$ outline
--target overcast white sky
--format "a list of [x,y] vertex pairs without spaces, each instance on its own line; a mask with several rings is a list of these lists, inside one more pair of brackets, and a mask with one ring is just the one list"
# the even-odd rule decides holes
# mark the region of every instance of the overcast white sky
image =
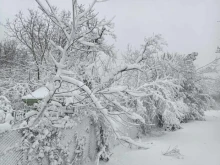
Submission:
[[[168,46],[167,50],[170,52],[177,52],[187,54],[195,51],[200,54],[196,63],[201,66],[214,59],[218,54],[215,53],[217,45],[220,45],[220,23],[216,22],[220,20],[220,0],[110,0],[104,3],[97,3],[96,8],[99,13],[99,17],[104,17],[109,18],[116,16],[113,22],[115,23],[115,32],[117,36],[117,40],[115,44],[116,48],[121,51],[125,50],[128,43],[137,48],[143,43],[144,36],[150,36],[153,34],[162,34],[163,38],[168,42]],[[28,8],[37,8],[37,3],[33,0],[0,0],[0,22],[4,23],[7,17],[8,18],[12,19],[16,13],[17,13],[21,10],[25,13]],[[66,9],[71,10],[71,0],[50,0],[51,4],[55,5],[61,9]],[[92,0],[78,0],[78,3],[87,4],[91,3]],[[1,26],[0,29],[0,39],[3,39],[4,30]]]

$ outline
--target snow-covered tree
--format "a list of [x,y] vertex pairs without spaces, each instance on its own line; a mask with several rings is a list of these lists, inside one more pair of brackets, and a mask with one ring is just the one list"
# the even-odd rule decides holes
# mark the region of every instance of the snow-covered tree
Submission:
[[20,48],[19,47],[16,41],[12,39],[6,39],[1,42],[0,47],[1,52],[0,57],[0,68],[1,72],[0,79],[0,95],[4,96],[11,101],[11,104],[14,110],[20,109],[22,105],[21,97],[25,94],[27,93],[28,89],[32,86],[37,86],[32,84],[32,80],[30,74],[33,71],[31,67],[31,63],[25,50]]
[[[39,6],[41,13],[30,11],[30,17],[24,18],[22,14],[17,15],[17,22],[8,22],[7,26],[23,46],[27,47],[33,57],[32,61],[37,67],[38,78],[45,77],[40,83],[45,83],[47,94],[42,101],[35,105],[35,110],[27,113],[24,120],[21,124],[18,129],[24,130],[24,136],[23,143],[28,144],[30,155],[34,156],[37,151],[37,159],[41,160],[45,153],[49,153],[52,163],[62,163],[61,157],[67,159],[68,155],[67,150],[59,143],[60,137],[59,131],[63,128],[72,128],[81,117],[87,116],[91,117],[97,133],[97,152],[97,164],[101,158],[108,161],[109,157],[108,135],[113,134],[116,139],[135,145],[142,148],[147,148],[149,147],[133,140],[123,134],[122,127],[137,126],[139,125],[142,129],[142,133],[146,133],[146,129],[156,120],[158,120],[158,124],[173,130],[180,127],[180,123],[187,119],[202,119],[205,108],[203,102],[208,100],[209,96],[201,91],[197,82],[199,76],[193,63],[198,53],[193,53],[188,55],[170,54],[163,53],[163,46],[167,45],[160,35],[155,35],[149,38],[145,38],[144,43],[139,50],[133,50],[129,47],[127,52],[124,55],[124,60],[119,62],[113,46],[106,43],[106,37],[110,36],[115,38],[112,20],[99,19],[93,8],[95,4],[102,1],[98,0],[94,0],[87,9],[86,7],[78,4],[77,0],[72,0],[72,11],[68,12],[64,11],[60,12],[50,4],[48,0],[43,1],[39,0],[35,0]],[[19,96],[27,93],[28,84],[17,83],[12,90],[4,88],[0,90],[0,94],[6,96]],[[45,145],[44,141],[51,138],[57,144],[50,148],[42,147]],[[77,150],[78,156],[82,153],[83,141],[78,140]],[[54,150],[59,151],[58,155],[62,155],[60,158],[53,159]],[[1,111],[0,119],[6,121],[5,116],[5,112]],[[70,111],[75,115],[70,116],[65,112]],[[16,95],[11,91],[17,91]],[[64,160],[71,164],[70,160]]]
[[[144,119],[133,110],[137,109],[129,103],[143,95],[142,92],[135,89],[131,89],[124,85],[120,84],[118,80],[122,74],[131,70],[140,70],[139,63],[140,60],[133,64],[124,64],[119,67],[112,67],[115,65],[111,62],[116,58],[112,47],[105,42],[105,36],[115,36],[112,32],[112,22],[104,19],[99,20],[93,10],[94,5],[101,1],[95,0],[86,10],[82,5],[78,5],[77,1],[73,1],[73,8],[70,19],[64,20],[55,10],[47,0],[43,4],[40,0],[36,0],[40,8],[49,19],[55,24],[56,32],[58,37],[47,38],[50,47],[48,54],[56,69],[55,74],[45,85],[49,92],[45,99],[37,107],[38,112],[36,116],[29,119],[27,123],[22,123],[22,127],[28,127],[31,129],[39,128],[41,130],[41,124],[51,123],[53,127],[61,128],[66,127],[67,123],[71,125],[72,120],[61,111],[66,109],[71,108],[75,111],[79,111],[92,117],[95,123],[100,123],[102,129],[106,128],[113,133],[116,139],[144,148],[148,148],[148,146],[139,143],[121,133],[120,129],[120,125],[137,125],[134,121],[138,120],[144,123]],[[98,162],[100,156],[107,151],[106,145],[101,145],[99,149],[97,160]],[[54,117],[56,113],[62,114],[60,118],[57,114],[56,122],[50,121],[50,117]],[[139,112],[143,110],[140,103]],[[61,41],[57,39],[61,36]],[[128,122],[126,118],[131,119]]]
[[16,15],[14,20],[10,21],[8,20],[5,26],[8,32],[8,36],[12,38],[16,39],[20,46],[26,49],[28,53],[32,56],[33,63],[35,67],[35,71],[37,79],[40,80],[42,71],[41,72],[43,62],[45,62],[45,58],[48,53],[49,45],[49,41],[48,39],[52,37],[53,31],[53,24],[50,19],[48,19],[45,15],[34,10],[29,10],[29,16],[24,16],[21,11]]
[[139,66],[141,70],[135,70],[127,73],[127,74],[124,78],[124,83],[133,88],[143,91],[148,94],[142,97],[143,103],[147,110],[143,116],[145,116],[146,121],[151,121],[152,123],[155,118],[160,126],[169,127],[169,129],[173,129],[180,128],[180,122],[186,121],[188,119],[203,119],[204,110],[210,105],[211,101],[210,96],[204,93],[202,89],[198,87],[197,81],[199,77],[195,67],[194,62],[198,53],[194,53],[186,55],[163,53],[162,48],[165,43],[159,34],[150,38],[145,39],[145,43],[140,50],[133,50],[129,48],[125,56],[125,61],[128,63],[135,63],[137,59],[142,59]]

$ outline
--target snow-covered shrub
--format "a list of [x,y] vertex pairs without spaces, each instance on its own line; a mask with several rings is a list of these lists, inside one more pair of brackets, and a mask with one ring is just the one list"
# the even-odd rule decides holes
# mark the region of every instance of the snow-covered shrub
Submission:
[[35,127],[30,128],[26,128],[22,131],[23,135],[23,141],[20,147],[27,153],[28,157],[28,162],[38,161],[37,162],[42,164],[43,158],[48,155],[50,164],[59,164],[70,163],[68,159],[69,153],[68,146],[63,146],[61,143],[62,133],[61,135],[61,130],[56,128],[57,127],[52,127],[50,122],[47,118],[43,118],[39,124]]
[[8,98],[8,99],[11,103],[12,108],[15,110],[23,110],[26,106],[22,100],[22,96],[31,92],[30,89],[29,84],[27,83],[21,83],[11,82],[11,84],[6,89],[2,89],[2,92],[0,88],[0,93],[1,93]]
[[0,123],[3,123],[5,118],[5,111],[4,110],[0,110]]
[[204,111],[208,109],[212,105],[214,101],[213,100],[209,95],[201,93],[197,88],[194,88],[189,91],[186,91],[185,94],[184,102],[186,103],[189,108],[189,113],[186,119],[195,120],[204,120]]
[[81,137],[81,138],[77,136],[79,135],[75,134],[75,137],[74,135],[76,146],[75,144],[74,157],[72,163],[76,164],[80,164],[80,162],[83,156],[85,148],[86,143],[86,139],[85,137]]
[[[162,46],[166,45],[164,41],[159,34],[145,39],[145,43],[140,50],[136,50],[134,51],[129,48],[127,53],[125,56],[125,61],[128,63],[133,63],[139,60],[140,70],[128,72],[124,79],[124,83],[133,88],[141,91],[145,93],[141,99],[144,109],[142,116],[145,120],[145,124],[141,124],[141,129],[144,134],[149,131],[152,124],[160,125],[162,127],[165,125],[180,125],[176,121],[180,119],[184,116],[181,108],[177,105],[181,97],[184,97],[180,91],[181,87],[178,77],[175,77],[173,69],[171,69],[170,64],[172,60],[171,56],[167,57],[163,55],[158,55],[158,53],[162,53]],[[168,109],[172,115],[173,113],[173,120],[169,119],[166,114],[169,112],[163,113]]]
[[[137,59],[141,59],[140,66],[141,70],[135,70],[127,73],[124,79],[124,83],[133,88],[139,89],[147,94],[142,97],[145,108],[145,116],[149,116],[144,120],[148,121],[154,122],[161,127],[171,127],[180,128],[180,122],[185,122],[190,119],[202,119],[206,108],[207,101],[211,99],[201,99],[201,93],[196,89],[197,75],[194,63],[193,62],[198,54],[194,52],[188,55],[170,54],[163,53],[162,50],[164,43],[160,35],[157,35],[152,37],[145,40],[145,44],[142,46],[140,50],[132,50],[130,46],[125,56],[125,61],[128,63],[136,63]],[[143,124],[141,127],[142,132],[146,132],[143,130],[147,130],[148,126]],[[159,55],[157,54],[162,53]]]
[[11,102],[4,96],[0,96],[0,110],[7,112],[10,112],[10,114],[13,110],[11,104]]
[[4,133],[3,132],[11,130],[14,123],[13,124],[14,120],[14,117],[12,115],[13,110],[11,104],[11,102],[4,96],[0,96],[0,133]]
[[172,103],[172,110],[176,115],[176,116],[180,122],[184,122],[186,118],[189,114],[190,111],[188,106],[186,106],[188,105],[184,103],[183,99],[182,99],[178,101],[177,101],[174,103]]
[[180,121],[177,117],[175,113],[169,110],[165,110],[162,115],[163,127],[165,130],[175,131],[177,129],[181,128],[180,125]]
[[94,123],[96,121],[93,121],[95,128],[96,136],[96,144],[97,148],[96,149],[97,153],[99,153],[99,159],[103,161],[109,161],[111,153],[110,152],[110,148],[109,143],[110,143],[109,139],[111,135],[112,132],[111,131],[105,124],[105,122],[103,122],[99,121],[98,123]]
[[198,88],[197,80],[198,78],[198,74],[195,67],[194,63],[193,63],[196,58],[197,54],[198,53],[194,53],[184,56],[176,54],[177,55],[168,55],[170,54],[165,55],[162,59],[165,63],[167,69],[164,71],[176,78],[178,78],[179,84],[180,82],[181,87],[178,91],[179,95],[179,99],[178,99],[174,102],[172,112],[174,112],[177,116],[177,117],[180,121],[181,122],[185,122],[190,119],[197,120],[203,120],[204,118],[204,110],[206,110],[210,105],[211,101],[210,96],[204,93],[202,88]]
[[155,119],[157,120],[154,121],[157,126],[165,129],[166,130],[173,130],[171,131],[181,128],[180,123],[184,121],[186,116],[187,116],[189,112],[188,107],[182,100],[180,100],[175,102],[170,102],[168,105],[164,104],[160,105],[158,108],[160,109],[155,116]]

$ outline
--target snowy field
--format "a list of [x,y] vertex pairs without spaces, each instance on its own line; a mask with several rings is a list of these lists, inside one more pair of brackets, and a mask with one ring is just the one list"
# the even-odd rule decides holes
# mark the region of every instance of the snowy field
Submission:
[[[220,111],[206,111],[206,121],[193,121],[182,125],[183,129],[173,132],[167,132],[161,136],[153,137],[152,136],[146,139],[141,140],[147,143],[153,143],[150,149],[147,150],[129,149],[121,145],[117,147],[113,150],[113,154],[109,162],[102,164],[111,165],[220,165]],[[176,147],[176,145],[179,150],[179,154],[177,153],[172,156],[164,156],[163,153],[167,151],[169,147],[172,149]]]

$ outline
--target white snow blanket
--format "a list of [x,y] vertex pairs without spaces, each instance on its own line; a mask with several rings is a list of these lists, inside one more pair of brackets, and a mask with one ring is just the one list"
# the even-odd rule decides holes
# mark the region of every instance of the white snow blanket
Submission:
[[[220,165],[220,111],[212,111],[214,110],[205,112],[206,117],[206,121],[193,121],[188,123],[182,124],[183,129],[173,132],[167,132],[163,135],[156,137],[150,137],[146,139],[141,139],[147,143],[154,142],[151,148],[147,150],[130,149],[125,147],[121,145],[117,146],[113,151],[113,155],[108,163],[102,163],[108,165],[157,165]],[[173,148],[177,145],[179,150],[182,157],[168,156],[164,156],[163,152],[167,151],[169,147]]]

